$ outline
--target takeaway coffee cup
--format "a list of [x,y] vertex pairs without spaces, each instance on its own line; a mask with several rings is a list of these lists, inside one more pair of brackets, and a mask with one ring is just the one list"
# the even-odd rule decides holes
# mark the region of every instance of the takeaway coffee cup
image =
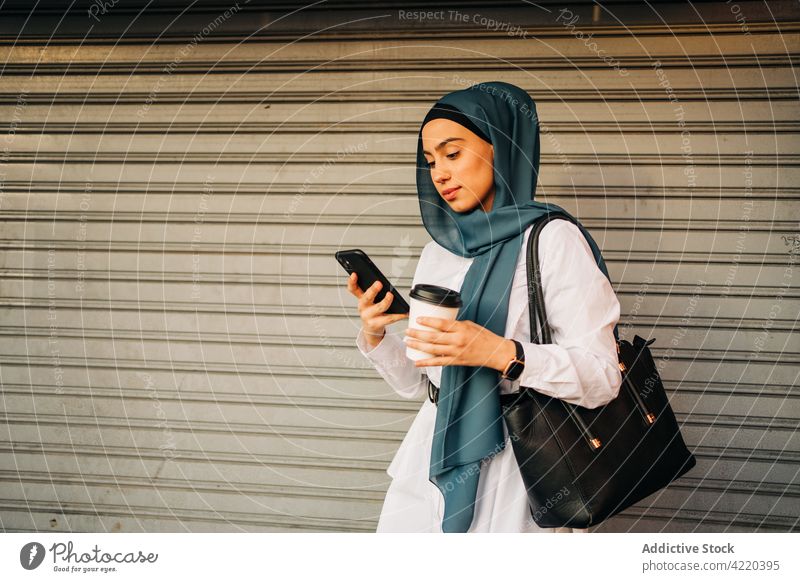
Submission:
[[[439,330],[416,322],[416,317],[434,317],[455,320],[462,302],[459,292],[443,287],[427,284],[416,284],[410,292],[409,328],[433,331]],[[407,357],[415,361],[430,358],[434,355],[407,346],[406,351]]]

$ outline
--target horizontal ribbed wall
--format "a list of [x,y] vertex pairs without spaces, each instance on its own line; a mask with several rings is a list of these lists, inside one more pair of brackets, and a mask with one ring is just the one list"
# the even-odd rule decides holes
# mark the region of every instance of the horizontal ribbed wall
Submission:
[[[0,523],[5,531],[374,531],[388,480],[386,468],[421,403],[397,398],[355,349],[358,315],[333,252],[358,246],[368,252],[405,295],[427,233],[421,225],[414,183],[414,152],[419,121],[433,102],[446,92],[480,81],[505,80],[527,89],[538,103],[543,151],[537,199],[560,204],[581,219],[603,250],[622,308],[621,335],[657,338],[651,348],[698,466],[688,476],[599,527],[604,531],[796,531],[800,466],[796,265],[800,213],[797,60],[800,36],[797,13],[767,23],[760,3],[742,3],[753,10],[747,36],[726,7],[701,6],[711,25],[640,22],[621,27],[604,13],[593,25],[591,5],[572,5],[582,25],[619,65],[611,68],[566,27],[524,8],[503,7],[504,18],[535,21],[526,39],[448,23],[446,36],[404,22],[380,30],[324,31],[292,44],[292,31],[252,34],[245,20],[266,24],[267,9],[249,6],[193,45],[191,27],[164,36],[145,31],[125,42],[77,42],[74,34],[16,42],[1,26],[0,130],[4,152],[0,166],[0,377],[3,392],[0,447]],[[191,15],[197,32],[230,6],[201,2],[205,12]],[[334,25],[347,17],[332,6],[309,19]],[[102,24],[112,28],[132,15],[110,11]],[[171,16],[148,14],[147,26],[167,25]],[[32,31],[45,26],[47,13],[33,18]],[[664,15],[684,9],[665,2],[659,9]],[[85,11],[66,21],[74,30]]]

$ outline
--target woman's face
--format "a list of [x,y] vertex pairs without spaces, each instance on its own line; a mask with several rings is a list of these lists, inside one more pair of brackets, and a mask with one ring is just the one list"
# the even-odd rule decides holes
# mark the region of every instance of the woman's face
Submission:
[[[493,146],[460,124],[446,118],[437,118],[426,123],[422,130],[423,152],[430,168],[432,180],[438,192],[455,212],[467,212],[479,206],[487,213],[491,210],[495,194],[493,166]],[[452,189],[456,189],[451,193],[447,192]]]

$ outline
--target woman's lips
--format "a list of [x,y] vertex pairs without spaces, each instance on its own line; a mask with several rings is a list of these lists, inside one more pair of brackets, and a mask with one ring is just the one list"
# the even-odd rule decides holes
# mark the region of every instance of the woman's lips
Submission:
[[447,193],[443,193],[442,195],[445,199],[449,201],[455,199],[457,193],[460,188],[461,187],[456,187]]

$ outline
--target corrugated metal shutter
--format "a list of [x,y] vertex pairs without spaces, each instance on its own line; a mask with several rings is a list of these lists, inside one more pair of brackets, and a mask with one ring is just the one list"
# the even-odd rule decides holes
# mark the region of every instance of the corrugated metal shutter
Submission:
[[[474,82],[501,79],[525,87],[538,101],[544,150],[539,197],[575,212],[601,244],[623,307],[622,335],[658,338],[652,348],[699,466],[680,482],[602,525],[601,531],[710,531],[797,530],[800,467],[796,267],[798,248],[798,11],[779,1],[772,17],[762,3],[664,4],[619,12],[579,2],[566,8],[451,6],[477,20],[408,21],[387,5],[365,13],[349,2],[285,18],[264,8],[203,2],[169,26],[178,10],[156,13],[115,5],[89,19],[90,2],[59,23],[60,11],[42,12],[23,25],[27,13],[12,1],[0,21],[4,67],[0,87],[3,127],[0,339],[3,431],[0,470],[0,524],[4,530],[77,531],[374,531],[387,483],[386,467],[420,404],[398,399],[354,348],[358,317],[333,254],[338,248],[363,247],[406,294],[421,247],[429,240],[419,220],[413,173],[415,135],[421,118],[437,96]],[[510,26],[492,31],[488,18]]]

